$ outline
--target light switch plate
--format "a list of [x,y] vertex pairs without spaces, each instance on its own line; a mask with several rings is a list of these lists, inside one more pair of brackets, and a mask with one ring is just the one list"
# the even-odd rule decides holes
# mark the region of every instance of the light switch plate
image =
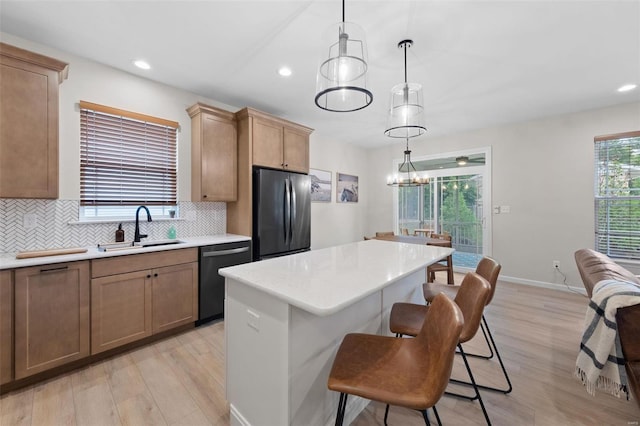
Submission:
[[506,214],[510,213],[510,206],[508,205],[502,205],[504,206],[500,206],[500,213],[502,213]]
[[501,210],[501,207],[496,205],[494,205],[493,208],[493,214],[500,214]]

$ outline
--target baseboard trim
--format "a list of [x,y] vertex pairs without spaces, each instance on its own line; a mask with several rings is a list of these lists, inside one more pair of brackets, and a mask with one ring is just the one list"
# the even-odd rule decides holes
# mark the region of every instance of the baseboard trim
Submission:
[[515,277],[505,276],[501,275],[499,278],[500,281],[504,281],[516,284],[527,285],[537,287],[546,288],[559,291],[575,293],[578,293],[585,296],[587,295],[586,290],[582,287],[569,286],[561,284],[532,280]]
[[[585,296],[587,295],[586,291],[584,287],[568,286],[563,284],[553,283],[508,276],[500,275],[498,280],[518,284],[536,287],[546,288],[559,291],[575,293],[578,293]],[[461,273],[474,272],[475,269],[460,267],[454,267],[454,271]]]

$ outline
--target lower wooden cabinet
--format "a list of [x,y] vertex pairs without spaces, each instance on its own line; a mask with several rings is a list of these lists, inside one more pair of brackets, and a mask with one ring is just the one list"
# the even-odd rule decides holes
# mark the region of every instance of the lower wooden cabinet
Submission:
[[16,269],[14,273],[14,288],[15,304],[14,308],[15,346],[15,379],[19,379],[80,359],[89,355],[90,288],[89,261],[82,261]]
[[[95,262],[92,270],[94,277],[91,281],[91,353],[95,354],[183,325],[195,322],[198,318],[198,275],[197,248],[104,259]],[[114,275],[107,275],[111,271]]]
[[13,271],[9,270],[1,270],[0,273],[0,384],[4,384],[13,380],[13,304],[14,299],[13,294]]
[[152,285],[152,332],[157,333],[186,324],[195,322],[198,318],[198,262],[166,267],[154,270]]
[[91,280],[91,353],[96,354],[151,335],[151,271],[138,271],[130,273],[114,275]]

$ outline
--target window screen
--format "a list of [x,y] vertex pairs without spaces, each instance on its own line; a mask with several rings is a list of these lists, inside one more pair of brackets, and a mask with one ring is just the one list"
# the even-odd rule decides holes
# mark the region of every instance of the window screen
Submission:
[[634,259],[640,260],[640,131],[600,137],[595,138],[595,244],[596,250],[615,258]]
[[81,101],[80,105],[81,133],[81,168],[80,193],[82,206],[169,206],[177,204],[176,144],[178,123],[145,115]]

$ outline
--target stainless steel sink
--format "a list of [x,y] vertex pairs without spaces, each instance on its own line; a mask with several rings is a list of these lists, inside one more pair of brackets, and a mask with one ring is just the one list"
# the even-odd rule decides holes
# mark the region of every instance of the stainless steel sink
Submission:
[[177,244],[184,243],[184,241],[173,239],[165,239],[163,240],[155,240],[143,241],[135,243],[131,242],[113,243],[102,244],[98,244],[98,250],[102,252],[113,251],[130,250],[141,249],[147,247],[151,247]]

